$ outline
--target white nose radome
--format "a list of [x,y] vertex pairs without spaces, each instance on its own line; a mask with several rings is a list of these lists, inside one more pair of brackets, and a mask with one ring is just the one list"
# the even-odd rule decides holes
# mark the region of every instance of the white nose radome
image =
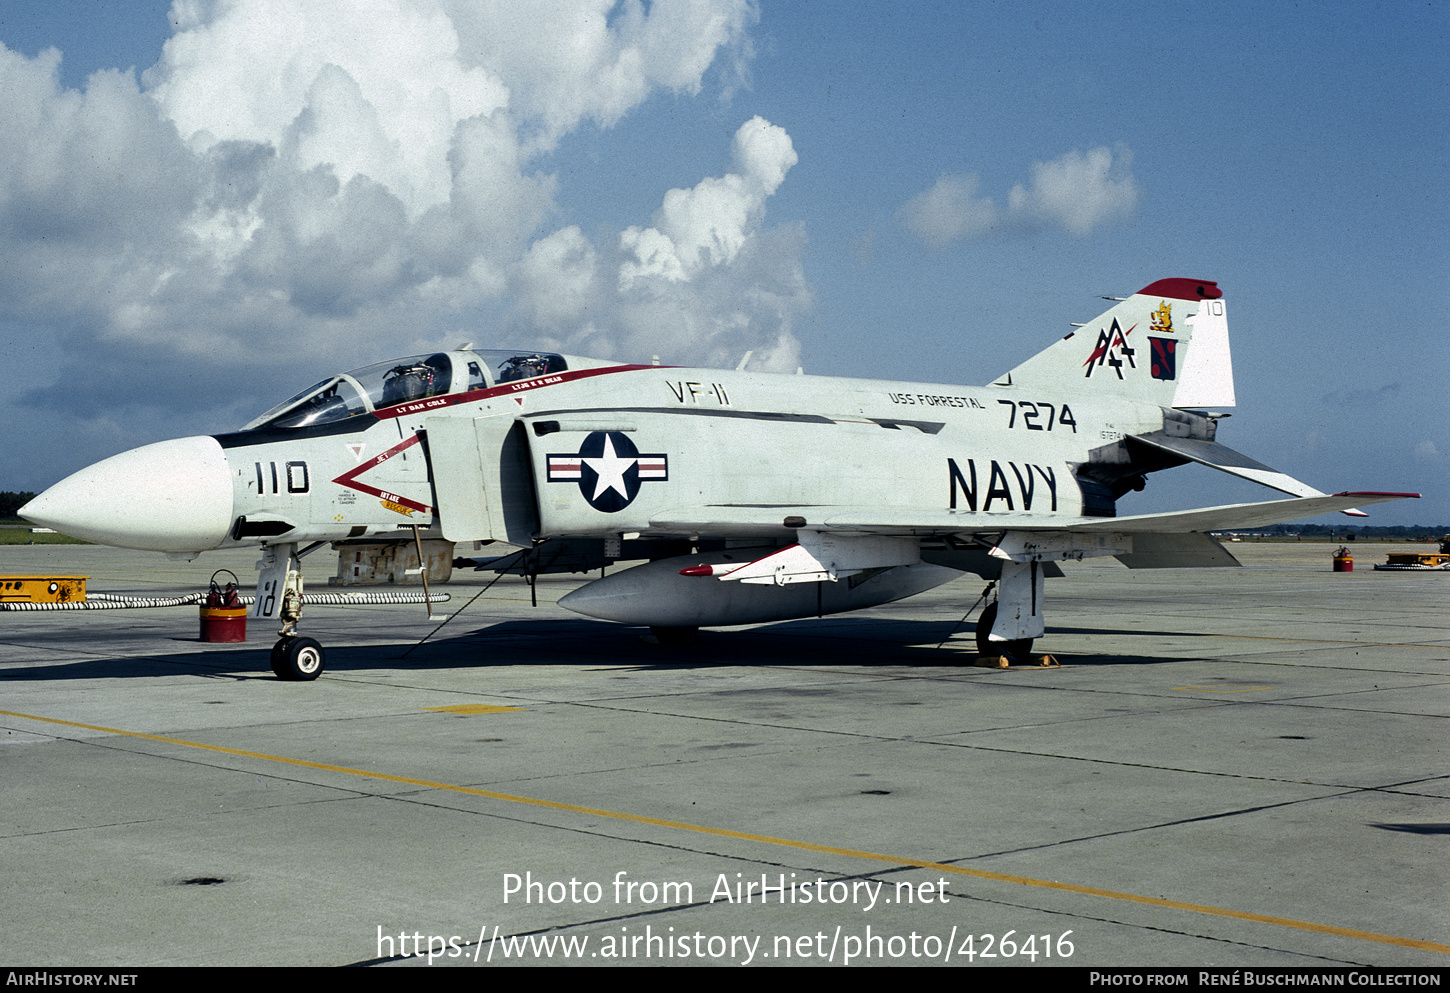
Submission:
[[214,548],[224,540],[232,523],[233,493],[229,467],[223,450],[214,437],[200,436],[147,445],[101,461],[58,482],[20,509],[20,515],[35,523],[81,539],[119,547],[170,552],[193,552]]

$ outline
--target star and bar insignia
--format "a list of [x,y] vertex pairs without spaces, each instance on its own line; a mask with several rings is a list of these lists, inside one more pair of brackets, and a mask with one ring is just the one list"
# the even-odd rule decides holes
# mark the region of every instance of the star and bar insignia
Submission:
[[577,454],[548,454],[547,459],[547,482],[577,482],[582,495],[591,507],[604,513],[614,513],[624,509],[635,500],[643,481],[668,481],[668,463],[666,454],[641,454],[625,433],[596,431],[585,438]]

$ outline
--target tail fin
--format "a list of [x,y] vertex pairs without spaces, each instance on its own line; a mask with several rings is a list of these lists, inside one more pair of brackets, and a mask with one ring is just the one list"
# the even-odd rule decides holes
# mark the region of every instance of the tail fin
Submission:
[[993,385],[1057,389],[1127,399],[1169,407],[1233,407],[1235,399],[1224,299],[1213,281],[1173,278],[1154,282],[1002,377]]

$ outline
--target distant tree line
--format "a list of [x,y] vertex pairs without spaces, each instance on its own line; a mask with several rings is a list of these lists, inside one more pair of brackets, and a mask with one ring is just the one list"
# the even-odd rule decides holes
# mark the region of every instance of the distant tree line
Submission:
[[0,518],[16,518],[19,508],[28,502],[37,495],[33,492],[20,492],[0,491]]
[[1253,529],[1253,533],[1320,538],[1395,538],[1408,540],[1421,539],[1433,540],[1450,533],[1450,525],[1379,526],[1365,525],[1282,524]]

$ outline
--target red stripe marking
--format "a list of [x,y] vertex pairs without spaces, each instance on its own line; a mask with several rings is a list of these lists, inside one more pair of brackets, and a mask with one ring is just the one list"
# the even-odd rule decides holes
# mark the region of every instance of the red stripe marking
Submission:
[[463,403],[474,402],[500,396],[512,396],[522,392],[603,375],[669,367],[646,365],[623,365],[611,367],[568,371],[505,384],[491,388],[429,398],[425,400],[406,403],[376,410],[375,415],[381,419],[390,419],[444,408]]
[[413,434],[395,446],[365,462],[332,480],[335,483],[400,505],[424,513],[432,513],[431,507],[390,492],[357,481],[357,477],[419,442],[420,438],[419,434]]

